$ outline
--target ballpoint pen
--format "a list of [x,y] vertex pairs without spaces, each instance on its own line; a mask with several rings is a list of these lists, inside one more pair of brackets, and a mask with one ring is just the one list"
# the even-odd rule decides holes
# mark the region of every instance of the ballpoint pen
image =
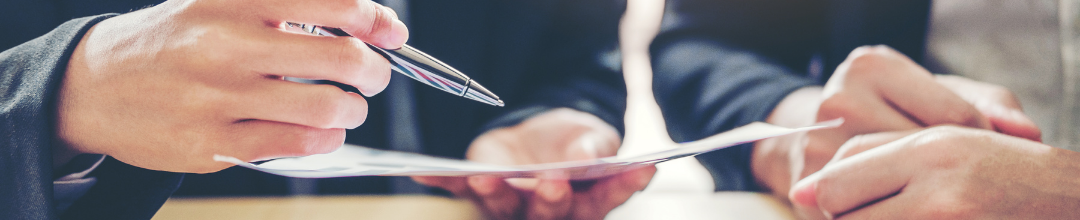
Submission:
[[[452,94],[495,106],[504,106],[504,102],[497,96],[464,74],[450,66],[404,43],[400,49],[384,49],[368,44],[366,45],[384,57],[390,62],[393,70],[420,82]],[[289,22],[285,22],[289,27],[299,28],[305,32],[323,36],[351,36],[339,29],[327,27]]]

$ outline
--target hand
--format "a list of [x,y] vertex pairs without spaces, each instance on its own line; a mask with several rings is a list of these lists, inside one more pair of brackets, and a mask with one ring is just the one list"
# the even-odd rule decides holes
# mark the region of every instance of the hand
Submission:
[[798,182],[789,197],[800,210],[811,210],[820,212],[830,219],[1079,219],[1080,217],[1080,176],[1080,153],[1052,147],[1032,141],[983,130],[945,126],[928,129],[911,135],[907,132],[883,133],[859,136],[846,143],[839,154],[820,171]]
[[981,82],[958,76],[950,75],[936,75],[936,81],[942,85],[949,89],[974,106],[982,115],[988,119],[995,131],[1005,134],[1041,142],[1041,132],[1034,122],[1023,113],[1022,108],[1018,100],[1012,92],[1002,86]]
[[[413,177],[420,183],[446,189],[459,196],[470,199],[489,217],[495,219],[601,219],[610,211],[624,202],[635,192],[644,189],[655,172],[655,167],[647,167],[600,179],[593,184],[572,186],[570,181],[563,179],[504,179],[483,176],[463,177]],[[516,165],[593,159],[614,155],[621,143],[616,130],[598,118],[589,114],[569,109],[556,109],[531,118],[516,126],[489,131],[474,140],[467,153],[467,158],[474,161],[497,164]]]
[[[171,0],[160,5],[111,18],[96,25],[82,38],[71,58],[59,96],[58,132],[65,148],[73,152],[107,154],[129,164],[149,169],[182,172],[213,172],[232,165],[211,160],[214,154],[228,155],[249,161],[284,156],[299,156],[332,151],[344,142],[344,129],[358,127],[365,119],[368,108],[364,98],[329,85],[315,85],[284,81],[283,77],[336,81],[356,87],[366,96],[377,94],[386,87],[390,76],[389,62],[365,46],[363,41],[387,48],[399,48],[408,38],[408,31],[389,9],[366,0],[333,0],[310,4],[286,0],[183,1]],[[284,21],[339,27],[356,37],[326,37],[285,31]]]
[[838,128],[813,131],[807,133],[760,141],[755,144],[752,162],[753,171],[760,182],[781,197],[788,195],[788,187],[796,181],[821,169],[833,156],[841,145],[856,135],[889,131],[907,130],[937,125],[951,124],[984,129],[994,129],[1012,135],[1038,140],[1040,132],[1038,127],[1022,113],[1019,103],[1011,92],[999,86],[978,82],[955,76],[935,76],[902,54],[884,46],[859,47],[841,64],[823,88],[805,88],[792,93],[779,104],[766,121],[785,126],[804,126],[819,121],[841,118],[846,122]]

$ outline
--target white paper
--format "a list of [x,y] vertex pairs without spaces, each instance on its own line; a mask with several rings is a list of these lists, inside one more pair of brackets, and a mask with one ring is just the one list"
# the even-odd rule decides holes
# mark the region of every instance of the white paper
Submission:
[[570,179],[594,179],[678,158],[700,154],[740,144],[793,133],[839,126],[843,120],[834,120],[800,128],[787,128],[758,122],[747,125],[697,141],[679,144],[677,148],[643,153],[636,155],[620,155],[593,160],[513,166],[486,164],[454,159],[441,158],[411,153],[381,150],[346,144],[334,152],[303,157],[281,158],[257,164],[248,163],[232,157],[215,155],[214,159],[265,172],[285,176],[303,178],[319,178],[365,176],[454,176],[491,175],[505,177],[532,177]]

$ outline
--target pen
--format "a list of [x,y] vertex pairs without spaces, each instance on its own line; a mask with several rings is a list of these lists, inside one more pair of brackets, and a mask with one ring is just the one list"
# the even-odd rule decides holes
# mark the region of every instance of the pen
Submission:
[[[390,62],[393,70],[420,82],[452,94],[495,106],[504,106],[504,102],[497,96],[464,74],[450,66],[404,43],[400,49],[385,49],[367,44],[370,48],[384,57]],[[285,22],[290,27],[299,28],[306,32],[323,36],[351,36],[340,29],[313,25]]]

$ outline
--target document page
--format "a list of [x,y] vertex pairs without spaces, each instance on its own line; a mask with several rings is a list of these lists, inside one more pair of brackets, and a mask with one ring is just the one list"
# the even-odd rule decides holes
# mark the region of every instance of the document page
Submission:
[[636,155],[620,155],[592,160],[512,166],[479,163],[463,160],[442,158],[412,153],[382,150],[346,144],[334,152],[303,157],[281,158],[258,163],[249,163],[229,156],[215,155],[214,159],[265,172],[285,176],[303,178],[321,178],[363,176],[457,176],[486,175],[529,178],[533,177],[581,180],[599,178],[650,165],[688,156],[692,156],[740,144],[794,133],[839,126],[843,121],[838,119],[800,128],[789,128],[758,122],[747,125],[697,141],[682,143],[675,148],[640,153]]

